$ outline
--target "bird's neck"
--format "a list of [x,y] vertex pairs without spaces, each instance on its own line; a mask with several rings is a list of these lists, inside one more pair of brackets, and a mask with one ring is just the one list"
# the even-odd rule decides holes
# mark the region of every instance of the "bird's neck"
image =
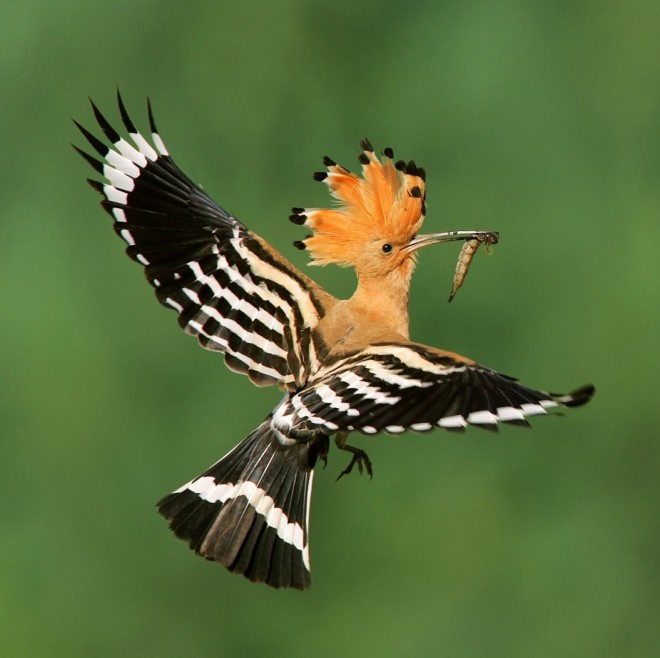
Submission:
[[358,286],[354,295],[350,298],[349,303],[354,313],[361,313],[371,322],[377,323],[380,327],[399,334],[409,339],[409,315],[408,311],[410,276],[397,270],[382,277],[358,275]]

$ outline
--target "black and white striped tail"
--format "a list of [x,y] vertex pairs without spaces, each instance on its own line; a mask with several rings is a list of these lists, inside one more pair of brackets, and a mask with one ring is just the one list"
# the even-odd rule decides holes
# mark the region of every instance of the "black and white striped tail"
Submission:
[[309,515],[314,465],[318,457],[326,457],[328,440],[324,434],[307,442],[288,441],[290,445],[283,445],[273,430],[269,418],[223,458],[204,473],[165,497],[158,504],[160,513],[166,518],[177,537],[187,541],[198,554],[223,565],[233,572],[242,574],[254,582],[264,582],[270,586],[304,589],[310,586],[309,535]]

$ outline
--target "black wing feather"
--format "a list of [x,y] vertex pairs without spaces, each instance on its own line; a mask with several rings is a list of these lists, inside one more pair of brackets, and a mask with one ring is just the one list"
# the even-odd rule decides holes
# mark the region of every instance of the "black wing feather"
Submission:
[[593,395],[594,387],[588,386],[567,395],[554,394],[524,386],[514,379],[483,366],[451,358],[414,343],[394,343],[371,347],[320,369],[312,383],[295,395],[278,410],[275,421],[282,429],[293,433],[319,430],[331,433],[337,431],[358,431],[368,434],[384,431],[397,434],[406,430],[427,431],[439,427],[451,430],[461,430],[470,424],[495,431],[499,422],[527,426],[527,416],[547,413],[547,410],[561,405],[574,406],[585,403]]
[[80,124],[75,123],[102,161],[77,148],[82,157],[106,179],[105,183],[89,181],[103,197],[102,205],[115,219],[115,231],[128,245],[127,254],[144,266],[146,275],[162,304],[177,311],[180,325],[209,349],[222,352],[229,367],[248,375],[258,385],[280,384],[291,387],[304,381],[308,373],[318,366],[311,332],[324,312],[316,286],[277,254],[268,248],[235,217],[217,204],[179,168],[169,155],[158,133],[150,103],[148,109],[151,143],[138,132],[118,94],[119,113],[131,140],[122,138],[93,102],[92,110],[102,132],[111,145],[107,145]]

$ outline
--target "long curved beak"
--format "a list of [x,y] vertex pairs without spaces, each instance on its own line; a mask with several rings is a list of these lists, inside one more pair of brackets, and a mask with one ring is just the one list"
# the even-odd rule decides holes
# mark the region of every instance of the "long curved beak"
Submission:
[[402,249],[410,253],[422,247],[433,244],[455,241],[470,240],[476,239],[488,245],[497,244],[499,237],[499,233],[491,231],[479,231],[462,230],[458,231],[451,231],[431,234],[417,235]]

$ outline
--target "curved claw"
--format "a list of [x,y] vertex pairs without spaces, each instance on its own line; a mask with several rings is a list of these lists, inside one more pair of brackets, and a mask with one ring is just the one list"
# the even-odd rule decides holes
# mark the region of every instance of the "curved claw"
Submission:
[[347,468],[342,471],[337,478],[337,482],[342,477],[352,472],[353,467],[357,464],[360,475],[361,475],[365,469],[371,479],[373,476],[372,464],[366,452],[360,449],[357,449],[350,446],[344,446],[343,450],[347,450],[353,453],[353,456]]
[[370,459],[365,451],[346,444],[347,432],[341,432],[336,435],[335,442],[339,449],[350,452],[353,456],[347,468],[342,471],[337,478],[338,481],[343,476],[351,473],[355,465],[357,464],[359,472],[361,475],[365,470],[371,479],[373,475],[372,465]]

